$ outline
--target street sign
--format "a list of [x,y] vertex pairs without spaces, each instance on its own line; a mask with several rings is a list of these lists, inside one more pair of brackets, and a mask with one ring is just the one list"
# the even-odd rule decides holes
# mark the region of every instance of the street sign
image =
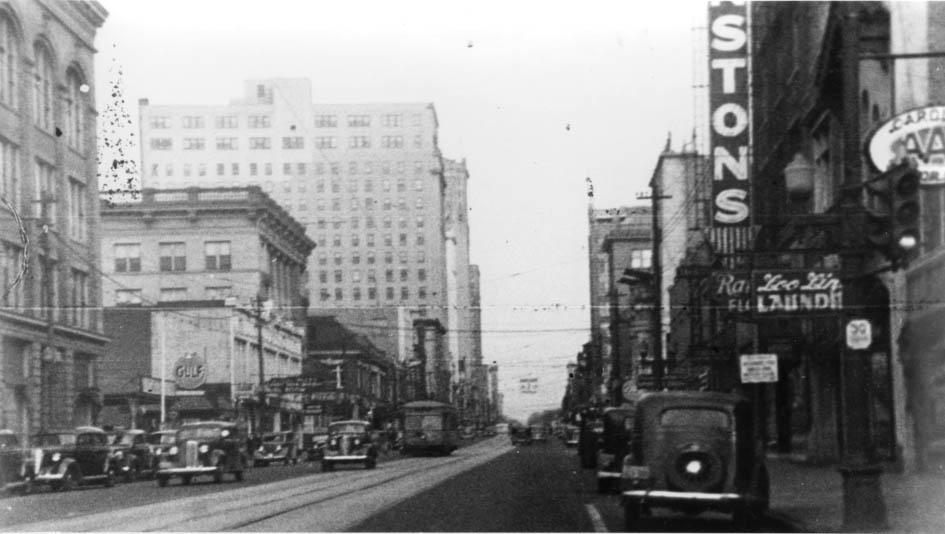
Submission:
[[778,381],[777,354],[747,354],[740,355],[741,383],[773,383]]
[[848,322],[846,329],[846,343],[849,348],[857,350],[867,349],[872,343],[872,338],[871,325],[869,321],[865,319],[853,319]]

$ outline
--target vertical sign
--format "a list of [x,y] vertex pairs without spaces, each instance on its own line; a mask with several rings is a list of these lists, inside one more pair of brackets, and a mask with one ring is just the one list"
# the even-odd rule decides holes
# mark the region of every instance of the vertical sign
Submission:
[[749,170],[749,151],[748,30],[746,2],[711,1],[708,10],[709,33],[708,53],[709,63],[710,153],[712,158],[713,178],[713,222],[716,227],[742,227],[750,225]]

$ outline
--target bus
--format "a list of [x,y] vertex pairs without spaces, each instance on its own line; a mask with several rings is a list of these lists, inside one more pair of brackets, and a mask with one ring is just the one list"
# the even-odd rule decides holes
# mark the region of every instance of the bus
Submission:
[[458,420],[455,409],[451,405],[434,401],[416,401],[407,403],[403,406],[404,414],[404,436],[402,454],[409,454],[414,455],[426,453],[436,453],[442,455],[448,455],[458,448]]

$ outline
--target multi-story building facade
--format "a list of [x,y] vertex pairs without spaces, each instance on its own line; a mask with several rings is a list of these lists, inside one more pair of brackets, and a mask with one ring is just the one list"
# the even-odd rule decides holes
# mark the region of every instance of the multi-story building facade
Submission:
[[299,320],[304,317],[308,293],[306,286],[308,259],[316,245],[306,234],[303,227],[257,186],[231,188],[143,189],[139,198],[123,203],[106,202],[102,212],[102,250],[103,272],[108,274],[104,287],[104,305],[108,306],[172,301],[236,299],[239,305],[254,305],[261,302],[285,318]]
[[97,1],[11,1],[0,4],[0,332],[2,375],[0,382],[0,427],[13,429],[25,443],[30,435],[46,428],[63,428],[95,422],[102,404],[98,387],[99,363],[108,340],[103,334],[100,310],[99,237],[97,195],[96,120],[97,114],[94,96],[94,37],[108,14]]
[[210,186],[258,184],[305,226],[320,248],[309,261],[311,309],[375,306],[427,307],[428,313],[446,324],[447,292],[444,229],[444,169],[437,143],[437,116],[432,104],[314,104],[308,79],[247,80],[244,98],[222,106],[153,105],[142,99],[140,107],[143,182],[146,187],[172,188],[194,183]]

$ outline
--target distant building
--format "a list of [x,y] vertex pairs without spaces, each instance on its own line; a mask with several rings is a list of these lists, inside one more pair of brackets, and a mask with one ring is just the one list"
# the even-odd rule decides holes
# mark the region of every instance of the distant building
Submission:
[[166,190],[144,189],[139,198],[118,204],[106,202],[102,210],[103,235],[102,242],[103,272],[108,275],[104,284],[104,304],[108,306],[176,301],[233,299],[240,305],[254,305],[259,297],[280,316],[302,321],[307,302],[307,261],[315,245],[301,225],[259,188],[251,186],[232,188],[194,188]]
[[13,0],[0,4],[0,364],[3,370],[0,385],[0,427],[13,430],[24,443],[39,430],[68,428],[97,422],[102,400],[98,385],[101,359],[108,341],[103,332],[100,309],[99,234],[97,197],[99,186],[97,175],[94,40],[108,13],[97,1]]

